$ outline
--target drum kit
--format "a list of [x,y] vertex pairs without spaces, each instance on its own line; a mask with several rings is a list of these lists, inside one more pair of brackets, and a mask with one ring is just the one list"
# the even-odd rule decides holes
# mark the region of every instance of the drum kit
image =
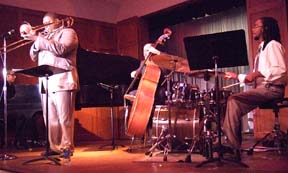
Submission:
[[[194,152],[200,153],[208,159],[212,157],[213,153],[212,148],[213,143],[217,141],[218,132],[216,127],[218,126],[217,117],[217,105],[216,92],[215,88],[209,89],[207,87],[200,92],[198,85],[187,82],[188,80],[184,79],[184,82],[174,81],[172,79],[173,74],[178,73],[183,74],[184,78],[190,77],[191,78],[204,79],[207,83],[215,74],[215,70],[190,70],[188,61],[184,58],[170,55],[156,55],[151,57],[151,60],[160,67],[172,71],[164,78],[167,86],[166,97],[166,104],[165,108],[168,112],[168,118],[166,118],[169,122],[167,126],[162,125],[162,131],[155,141],[150,149],[146,154],[152,156],[154,149],[158,148],[163,149],[164,155],[163,161],[166,161],[168,150],[172,150],[173,148],[172,144],[168,145],[166,144],[174,139],[166,139],[177,135],[173,134],[175,130],[176,124],[173,125],[174,131],[173,131],[171,123],[171,116],[172,112],[175,113],[175,109],[184,109],[189,110],[186,112],[193,112],[192,117],[186,118],[191,115],[184,116],[191,125],[192,129],[188,130],[189,136],[184,138],[186,147],[185,150],[187,150],[189,154],[185,160],[187,162],[191,162],[191,153]],[[221,119],[223,119],[226,107],[227,98],[233,93],[229,90],[219,90],[219,103],[221,110]],[[159,121],[159,111],[156,118],[154,114],[154,120]],[[224,76],[224,72],[218,72],[218,76]],[[174,119],[178,118],[177,111]],[[178,122],[174,120],[173,123]],[[179,124],[180,127],[183,124]]]

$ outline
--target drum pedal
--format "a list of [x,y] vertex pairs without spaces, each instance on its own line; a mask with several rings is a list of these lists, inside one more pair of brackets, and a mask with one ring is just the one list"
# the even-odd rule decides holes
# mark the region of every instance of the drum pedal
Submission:
[[172,136],[170,135],[169,130],[168,128],[163,127],[161,132],[158,138],[156,138],[154,143],[150,149],[146,152],[145,151],[145,155],[149,155],[147,156],[152,157],[153,155],[153,153],[157,148],[163,150],[160,152],[159,153],[163,152],[164,156],[163,157],[163,161],[167,161],[167,158],[168,152],[170,148],[170,141]]

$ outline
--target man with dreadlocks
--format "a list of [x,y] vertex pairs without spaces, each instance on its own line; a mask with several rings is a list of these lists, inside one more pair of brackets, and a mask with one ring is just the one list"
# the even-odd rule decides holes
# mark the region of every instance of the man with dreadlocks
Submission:
[[263,17],[256,20],[253,28],[252,29],[253,39],[259,42],[258,50],[255,58],[253,71],[248,74],[237,74],[230,72],[225,72],[225,77],[229,79],[238,79],[240,83],[254,83],[256,87],[250,90],[232,95],[228,98],[226,112],[223,127],[223,131],[227,137],[229,142],[235,153],[235,159],[241,160],[240,151],[242,139],[241,134],[241,118],[250,111],[267,102],[284,97],[286,83],[287,78],[286,73],[286,67],[284,57],[284,48],[281,44],[281,40],[278,22],[274,18],[268,17]]

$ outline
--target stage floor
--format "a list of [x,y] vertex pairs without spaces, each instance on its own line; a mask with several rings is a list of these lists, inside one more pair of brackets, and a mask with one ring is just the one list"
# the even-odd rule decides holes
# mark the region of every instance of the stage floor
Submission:
[[[169,153],[167,161],[163,161],[163,154],[158,154],[155,152],[152,158],[144,154],[149,150],[149,146],[144,147],[139,140],[131,147],[130,145],[130,141],[124,140],[122,141],[115,141],[115,143],[124,145],[124,147],[119,146],[112,150],[111,141],[97,141],[81,143],[77,144],[70,163],[63,165],[61,160],[61,166],[56,165],[51,161],[47,160],[35,162],[23,165],[24,162],[36,158],[40,158],[40,153],[46,149],[42,147],[18,150],[9,146],[7,152],[2,151],[1,153],[17,156],[17,158],[13,160],[0,161],[0,173],[10,172],[37,173],[109,173],[128,173],[132,172],[143,173],[193,173],[197,172],[206,173],[229,173],[233,172],[266,173],[286,173],[288,169],[288,154],[284,153],[280,154],[274,151],[268,151],[264,152],[256,151],[251,155],[247,155],[246,153],[242,153],[242,162],[249,166],[248,168],[241,167],[240,165],[230,162],[221,159],[222,166],[219,161],[206,164],[199,168],[195,166],[208,159],[199,154],[191,154],[192,163],[186,163],[185,160],[187,153],[186,151]],[[254,139],[249,135],[244,135],[244,147],[250,146],[254,143]],[[103,144],[107,144],[108,146],[101,149],[98,148]],[[214,156],[217,158],[217,151]]]

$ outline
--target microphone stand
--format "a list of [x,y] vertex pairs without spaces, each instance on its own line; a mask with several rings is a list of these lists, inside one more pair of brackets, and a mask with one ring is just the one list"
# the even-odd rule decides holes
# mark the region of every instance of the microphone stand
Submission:
[[98,83],[98,85],[99,85],[104,89],[108,90],[110,94],[110,108],[111,124],[111,128],[112,136],[111,145],[107,144],[106,145],[102,145],[98,148],[101,149],[107,146],[112,146],[112,150],[116,149],[115,148],[115,146],[120,146],[124,147],[124,145],[116,144],[115,143],[114,126],[114,122],[113,105],[113,95],[114,91],[117,87],[118,86],[113,86],[102,83]]
[[[218,142],[218,158],[214,158],[213,155],[213,149],[211,156],[207,159],[209,160],[204,161],[197,165],[196,166],[196,167],[200,167],[206,164],[214,162],[217,162],[217,165],[222,166],[224,162],[222,161],[227,161],[235,163],[243,167],[247,167],[249,166],[245,164],[240,161],[237,161],[223,158],[222,148],[221,135],[222,132],[221,127],[221,112],[219,92],[219,85],[218,66],[218,61],[219,57],[217,56],[213,56],[212,59],[214,60],[215,68],[215,85],[216,103],[216,109],[215,116],[217,119],[217,124]],[[211,144],[210,144],[211,146],[213,145]]]
[[[4,129],[4,154],[0,155],[0,160],[12,160],[17,158],[16,156],[10,155],[7,154],[8,141],[7,138],[7,103],[7,68],[6,66],[7,62],[7,53],[6,36],[9,36],[7,35],[3,35],[3,89],[2,87],[4,95],[3,93],[4,102],[3,107]],[[2,57],[2,52],[1,55]]]

